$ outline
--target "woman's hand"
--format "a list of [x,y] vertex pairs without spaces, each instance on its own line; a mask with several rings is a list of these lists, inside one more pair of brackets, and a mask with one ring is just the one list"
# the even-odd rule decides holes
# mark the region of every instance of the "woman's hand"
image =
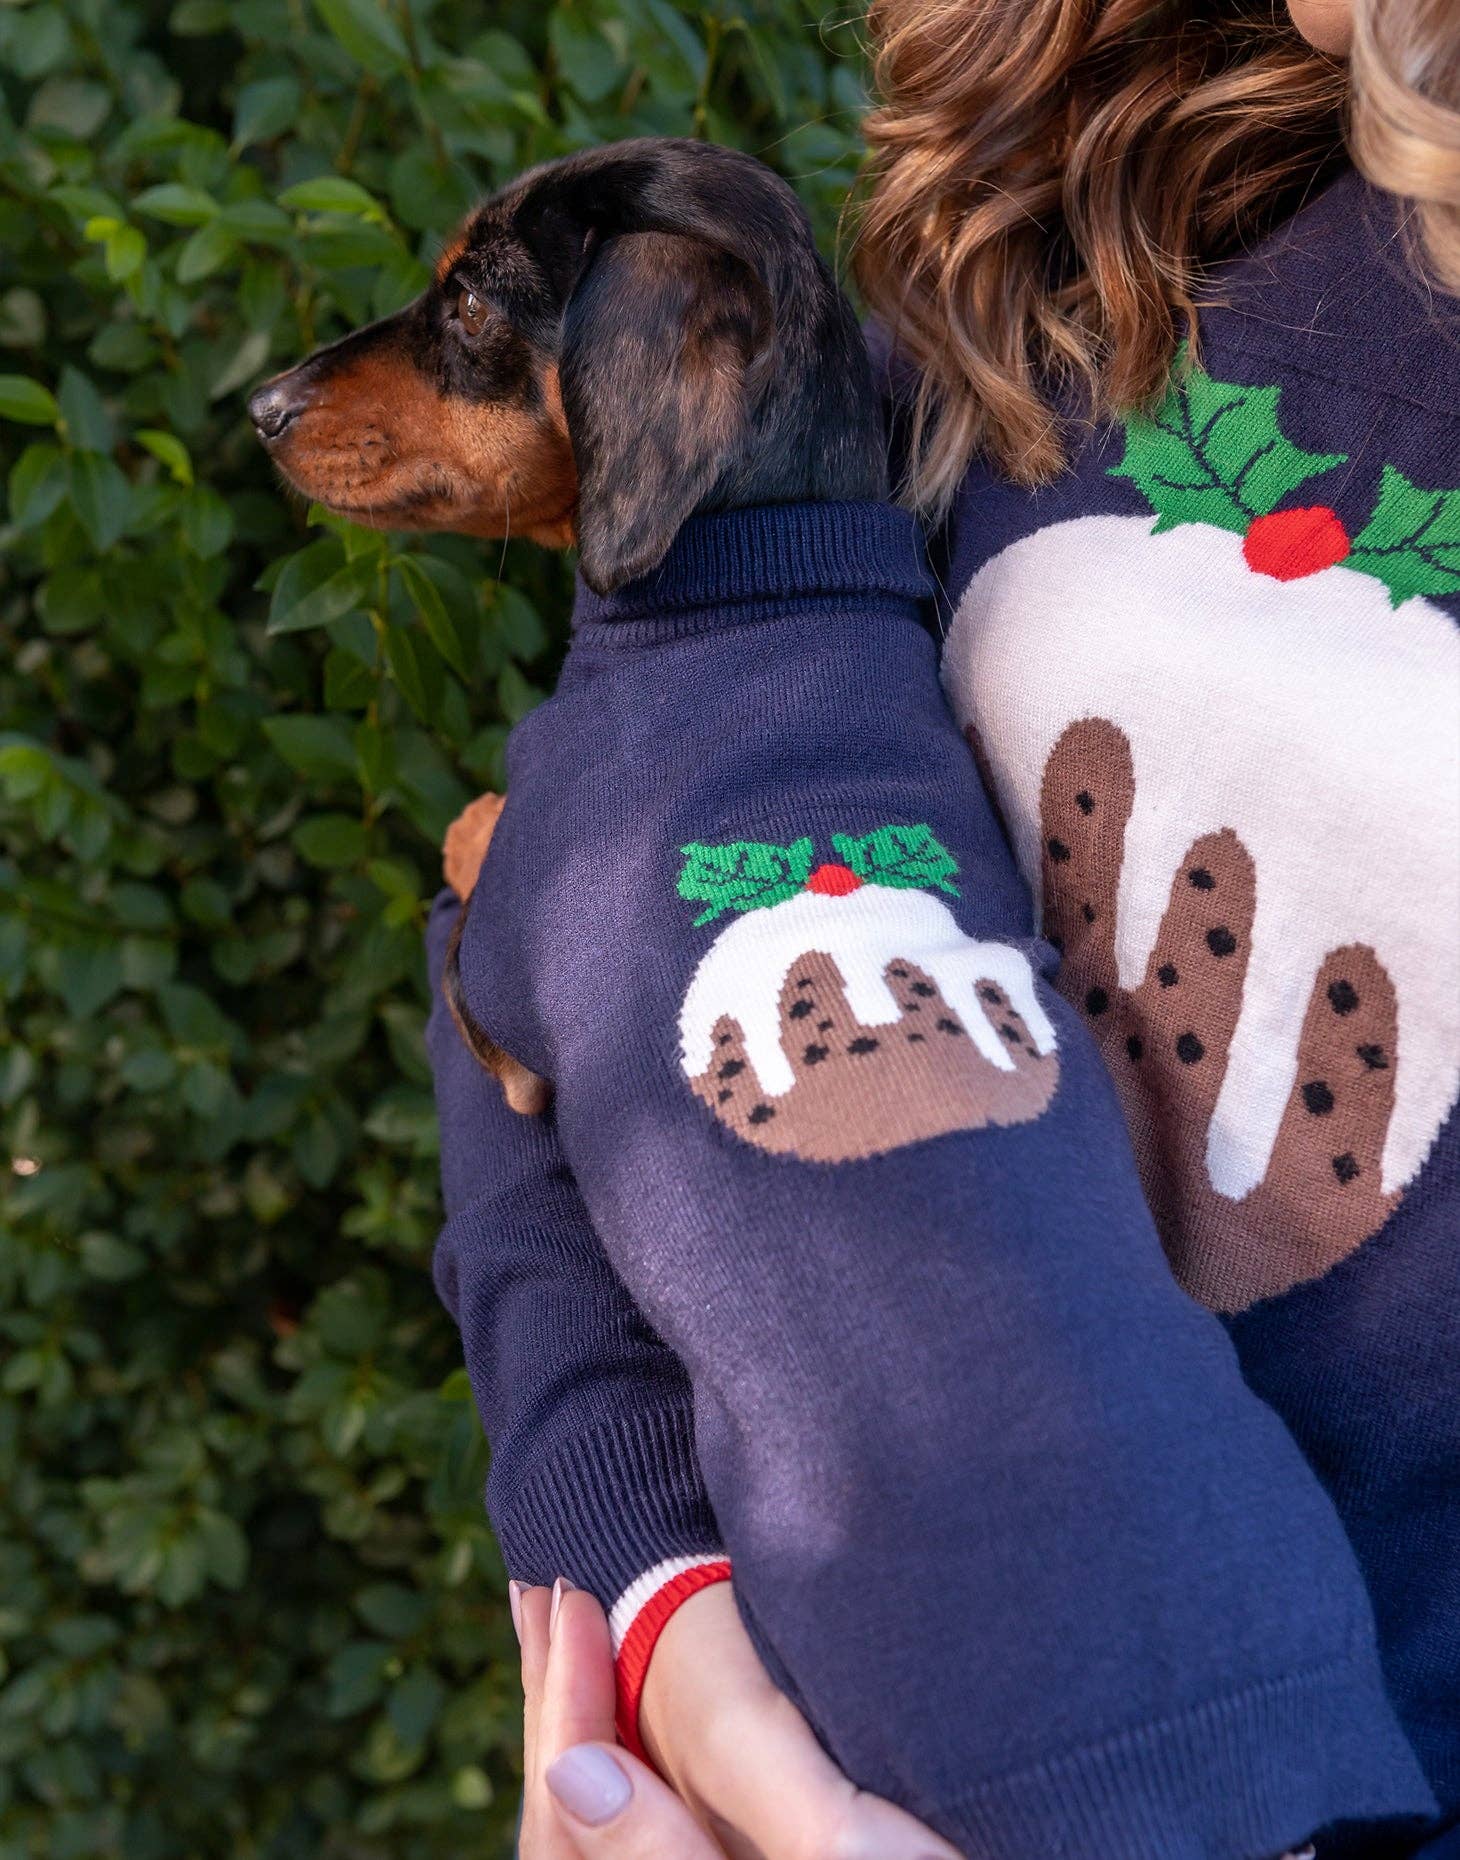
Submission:
[[525,1811],[519,1852],[522,1860],[724,1860],[724,1854],[667,1786],[614,1742],[614,1675],[607,1622],[599,1605],[583,1592],[536,1588],[518,1592],[516,1614],[522,1646],[522,1672],[526,1704]]
[[[548,1647],[549,1596],[543,1588],[521,1592],[519,1611],[527,1708],[527,1799],[521,1860],[574,1860],[622,1855],[637,1860],[889,1860],[959,1860],[956,1851],[897,1808],[854,1789],[825,1755],[802,1717],[772,1685],[744,1630],[728,1583],[701,1590],[678,1610],[660,1638],[649,1669],[640,1721],[647,1747],[678,1794],[620,1749],[611,1749],[614,1693],[607,1627],[597,1603],[577,1591],[562,1594]],[[585,1822],[574,1800],[602,1818]]]
[[960,1860],[957,1851],[902,1810],[857,1789],[835,1767],[800,1714],[771,1681],[744,1628],[729,1581],[700,1590],[676,1610],[656,1644],[646,1678],[638,1724],[646,1747],[661,1772],[714,1833],[732,1860]]

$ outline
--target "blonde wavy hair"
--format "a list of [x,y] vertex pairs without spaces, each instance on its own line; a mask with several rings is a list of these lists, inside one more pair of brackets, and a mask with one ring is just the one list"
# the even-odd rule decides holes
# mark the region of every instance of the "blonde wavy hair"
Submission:
[[1313,50],[1290,23],[1282,0],[872,0],[875,107],[865,126],[873,158],[856,244],[857,275],[868,302],[919,374],[911,409],[907,500],[933,514],[945,509],[971,458],[983,454],[1013,480],[1034,485],[1053,476],[1066,460],[1072,409],[1090,418],[1149,404],[1161,393],[1182,335],[1194,333],[1207,267],[1272,226],[1350,155],[1376,184],[1406,198],[1438,280],[1460,291],[1460,0],[1357,0],[1353,53],[1346,63]]

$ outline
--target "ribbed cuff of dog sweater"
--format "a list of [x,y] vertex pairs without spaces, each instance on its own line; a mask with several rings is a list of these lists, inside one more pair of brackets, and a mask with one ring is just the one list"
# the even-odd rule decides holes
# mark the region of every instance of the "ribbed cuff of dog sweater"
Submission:
[[729,1579],[730,1569],[700,1480],[689,1409],[678,1405],[632,1411],[560,1445],[549,1461],[513,1490],[510,1502],[492,1504],[492,1518],[509,1572],[519,1580],[546,1583],[560,1574],[597,1596],[609,1612],[616,1669],[618,1730],[624,1745],[643,1756],[637,1719],[649,1663],[660,1635],[679,1606],[706,1585]]
[[512,1490],[508,1503],[493,1495],[492,1518],[510,1574],[536,1584],[564,1575],[611,1606],[641,1574],[670,1558],[723,1555],[716,1525],[704,1493],[695,1453],[692,1420],[686,1407],[675,1406],[629,1411],[558,1445],[548,1460]]
[[761,506],[693,518],[684,525],[658,569],[606,595],[595,594],[580,578],[573,614],[579,629],[669,616],[688,608],[733,608],[737,603],[771,604],[791,598],[901,596],[917,601],[933,593],[917,525],[908,513],[888,503],[808,502]]

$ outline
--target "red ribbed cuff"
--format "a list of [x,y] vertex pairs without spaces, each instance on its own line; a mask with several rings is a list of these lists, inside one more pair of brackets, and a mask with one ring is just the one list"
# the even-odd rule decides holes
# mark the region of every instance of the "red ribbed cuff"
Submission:
[[701,1589],[732,1577],[731,1563],[723,1557],[708,1558],[680,1557],[667,1560],[636,1578],[613,1605],[609,1619],[615,1658],[617,1689],[617,1728],[620,1741],[632,1754],[647,1761],[638,1726],[643,1689],[650,1661],[659,1637],[678,1608]]

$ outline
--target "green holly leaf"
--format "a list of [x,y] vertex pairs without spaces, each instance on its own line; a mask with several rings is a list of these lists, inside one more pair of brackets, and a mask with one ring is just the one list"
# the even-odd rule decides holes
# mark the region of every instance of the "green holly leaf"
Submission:
[[1423,490],[1391,465],[1384,467],[1378,503],[1367,525],[1356,537],[1344,565],[1384,581],[1394,607],[1416,594],[1460,594],[1460,490]]
[[1200,522],[1244,534],[1255,518],[1266,515],[1301,484],[1345,462],[1347,455],[1308,453],[1290,442],[1282,433],[1276,416],[1280,389],[1218,382],[1198,370],[1176,380],[1155,417],[1132,416],[1125,421],[1126,446],[1121,463],[1108,473],[1134,482],[1160,517],[1153,532],[1157,534],[1183,523]]
[[725,911],[743,912],[771,906],[801,891],[809,874],[815,845],[809,837],[787,846],[759,842],[739,841],[719,846],[692,843],[681,848],[686,860],[677,884],[678,896],[690,902],[704,903],[708,907],[695,921],[695,928],[712,922]]
[[955,897],[960,893],[951,881],[958,875],[957,863],[925,824],[906,826],[886,826],[861,837],[833,834],[833,843],[841,861],[865,881],[895,888],[935,888]]

